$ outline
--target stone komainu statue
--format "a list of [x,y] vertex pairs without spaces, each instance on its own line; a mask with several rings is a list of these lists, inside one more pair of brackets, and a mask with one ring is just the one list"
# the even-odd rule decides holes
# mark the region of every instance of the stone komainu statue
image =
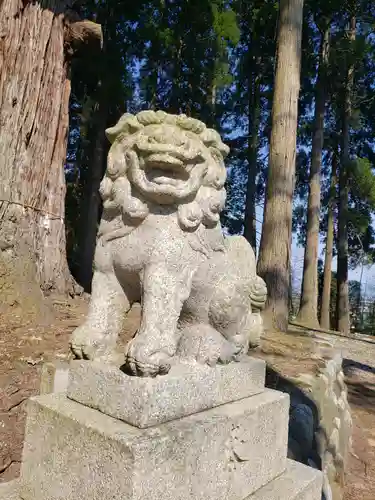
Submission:
[[139,331],[127,346],[125,368],[134,375],[153,376],[168,372],[173,358],[187,358],[211,365],[230,362],[258,343],[262,327],[260,312],[265,303],[267,292],[264,281],[257,276],[254,251],[242,236],[223,237],[219,215],[224,206],[226,193],[224,187],[226,176],[224,160],[229,151],[217,132],[206,127],[202,122],[183,115],[178,116],[159,111],[142,111],[138,115],[124,114],[115,126],[105,131],[112,144],[109,152],[107,169],[100,187],[103,204],[103,213],[98,236],[90,306],[86,322],[72,333],[71,348],[78,359],[111,359],[124,317],[135,301],[142,304],[142,315]]

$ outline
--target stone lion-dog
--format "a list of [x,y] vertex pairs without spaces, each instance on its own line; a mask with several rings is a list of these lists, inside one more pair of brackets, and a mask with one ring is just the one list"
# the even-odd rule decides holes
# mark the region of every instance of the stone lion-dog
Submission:
[[262,328],[260,312],[265,303],[267,291],[264,281],[257,276],[254,252],[248,242],[241,236],[224,237],[220,222],[220,213],[224,206],[226,195],[224,187],[226,176],[224,160],[229,151],[217,132],[208,128],[201,121],[182,115],[178,116],[159,111],[142,111],[136,115],[126,114],[106,134],[112,144],[108,156],[107,170],[100,186],[103,208],[96,249],[90,306],[86,322],[74,331],[71,340],[71,348],[76,358],[91,359],[110,359],[122,327],[124,316],[136,301],[142,305],[141,327],[126,348],[124,369],[134,375],[151,376],[167,373],[173,360],[179,357],[191,358],[210,365],[229,362],[247,351],[250,345],[257,345]]

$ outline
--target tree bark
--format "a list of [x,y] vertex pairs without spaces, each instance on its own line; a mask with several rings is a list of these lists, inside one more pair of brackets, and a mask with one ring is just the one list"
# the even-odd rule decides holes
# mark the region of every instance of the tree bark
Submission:
[[65,212],[65,183],[64,168],[67,140],[70,87],[64,37],[68,26],[65,14],[70,2],[49,0],[41,2],[32,2],[17,0],[3,0],[0,5],[0,122],[1,126],[0,155],[0,236],[1,246],[14,259],[31,259],[35,268],[34,279],[44,292],[51,291],[63,293],[71,290],[73,285],[66,259],[64,218]]
[[[338,225],[337,290],[337,329],[344,334],[349,334],[350,330],[349,303],[348,268],[348,168],[350,161],[350,122],[352,114],[352,97],[354,78],[354,65],[352,61],[348,63],[344,103],[343,121],[342,130],[342,145],[341,160],[339,176],[339,206]],[[354,44],[356,37],[356,17],[352,14],[350,22],[348,33],[349,40]]]
[[327,231],[324,266],[323,284],[323,288],[321,300],[321,315],[320,324],[323,329],[329,330],[331,326],[330,320],[331,316],[330,308],[331,300],[332,267],[334,238],[334,207],[336,196],[337,170],[337,156],[335,152],[333,157],[332,164],[331,180],[329,201],[327,223]]
[[35,259],[36,267],[36,278],[43,290],[53,289],[59,292],[65,292],[70,284],[70,274],[67,266],[65,250],[64,205],[65,190],[64,165],[68,125],[68,110],[70,83],[67,77],[67,66],[64,55],[64,2],[60,2],[61,11],[56,8],[55,2],[45,2],[43,7],[38,3],[25,3],[21,1],[5,0],[1,4],[0,17],[2,21],[1,32],[4,37],[1,42],[0,111],[1,132],[0,151],[0,170],[1,228],[2,238],[8,241],[14,252],[21,253],[28,248]]
[[[171,112],[177,114],[181,113],[181,85],[182,59],[183,41],[181,36],[178,36],[178,40],[176,44],[176,50],[174,63],[173,67],[172,78],[172,87],[170,100],[169,107]],[[187,113],[189,116],[191,112],[190,106],[186,106],[190,109]]]
[[322,154],[324,138],[324,122],[326,98],[326,73],[328,61],[330,28],[328,20],[325,20],[320,49],[320,60],[316,87],[314,129],[312,140],[311,163],[309,185],[309,192],[307,222],[307,233],[304,259],[304,263],[301,298],[299,312],[296,321],[315,328],[319,326],[318,317],[318,265],[321,188],[321,174]]
[[256,181],[258,170],[257,164],[258,154],[258,137],[261,114],[260,109],[260,76],[257,64],[252,76],[252,92],[249,101],[249,133],[248,156],[248,172],[245,209],[244,230],[244,236],[251,245],[255,253],[257,252],[256,237]]
[[206,112],[203,112],[204,120],[207,126],[212,128],[216,128],[216,114],[217,92],[217,87],[214,73],[213,71],[207,88],[207,101],[205,104]]
[[89,127],[89,139],[85,148],[86,168],[82,169],[84,173],[81,180],[83,187],[83,194],[80,215],[79,264],[77,272],[78,280],[87,292],[91,292],[91,284],[93,272],[93,263],[96,246],[97,234],[102,208],[102,202],[99,192],[99,187],[105,171],[107,157],[110,145],[105,133],[105,129],[117,121],[121,113],[124,103],[113,88],[113,80],[120,80],[124,76],[115,72],[116,64],[118,60],[118,44],[116,28],[113,22],[109,22],[115,15],[112,5],[104,5],[99,17],[105,36],[105,43],[102,51],[96,62],[98,81],[94,97],[95,105]]
[[96,242],[98,226],[101,213],[101,200],[99,192],[100,183],[104,174],[109,144],[108,140],[105,135],[105,130],[107,125],[108,111],[107,101],[102,91],[103,97],[100,101],[93,132],[93,140],[88,143],[91,151],[88,177],[85,182],[80,227],[80,249],[79,251],[80,263],[78,271],[78,281],[88,293],[91,289],[91,283],[93,271],[93,264]]
[[303,5],[303,0],[280,0],[280,8],[277,61],[272,116],[272,126],[270,148],[268,176],[263,224],[258,265],[258,274],[265,280],[268,290],[268,297],[264,314],[265,325],[285,332],[288,327],[288,298],[290,266],[292,217],[292,199],[294,188],[296,148],[296,136],[298,113],[298,99],[300,87],[300,71]]

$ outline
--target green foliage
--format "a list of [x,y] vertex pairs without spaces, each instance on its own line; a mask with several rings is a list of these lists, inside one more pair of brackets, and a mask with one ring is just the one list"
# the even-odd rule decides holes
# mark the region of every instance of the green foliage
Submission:
[[[249,175],[255,186],[255,201],[258,205],[262,203],[267,172],[267,155],[261,153],[262,148],[268,147],[268,140],[270,132],[270,118],[271,112],[276,44],[275,46],[278,11],[278,2],[274,0],[263,1],[257,0],[250,2],[238,1],[233,3],[233,7],[236,11],[241,34],[239,42],[232,55],[233,84],[230,88],[231,92],[226,96],[224,113],[223,130],[230,134],[232,154],[227,162],[230,168],[230,175],[227,185],[228,198],[225,212],[223,216],[223,222],[230,233],[243,233],[245,218],[245,210],[246,188]],[[259,110],[260,119],[254,122],[254,107]],[[251,143],[256,144],[256,150],[252,151]]]
[[366,202],[371,210],[375,210],[375,173],[372,164],[368,158],[358,158],[352,162],[350,172],[350,177],[351,191],[354,197],[356,197]]
[[238,26],[236,13],[232,9],[225,6],[225,3],[220,0],[215,0],[211,2],[211,6],[213,19],[212,23],[213,37],[217,37],[214,41],[216,55],[213,80],[217,88],[222,88],[231,83],[233,79],[230,70],[230,66],[228,56],[228,46],[233,47],[239,43],[240,39],[240,31]]
[[[346,72],[348,64],[355,63],[354,86],[352,95],[351,138],[350,151],[351,159],[350,164],[346,166],[349,185],[348,230],[349,265],[353,269],[364,262],[373,262],[375,237],[372,225],[372,218],[375,208],[374,142],[375,126],[371,107],[374,97],[375,42],[367,22],[369,11],[373,12],[375,4],[371,2],[357,2],[357,34],[354,43],[347,37],[347,25],[353,6],[348,3],[342,4],[333,0],[329,2],[307,2],[305,13],[306,18],[311,14],[318,34],[322,29],[323,23],[329,22],[331,26],[331,38],[330,61],[328,70],[329,100],[326,112],[323,163],[321,227],[323,242],[326,228],[326,217],[329,204],[333,201],[335,221],[335,232],[337,228],[337,215],[336,192],[332,201],[330,193],[330,174],[333,155],[341,156],[342,138],[341,130],[344,105],[343,99],[347,76]],[[302,247],[305,243],[306,219],[306,212],[303,208],[307,205],[310,140],[312,132],[312,113],[307,106],[307,113],[300,116],[295,195],[296,199],[293,222],[293,229],[298,235],[297,241]],[[309,38],[317,50],[317,39],[312,28]],[[314,71],[309,75],[303,72],[302,81],[306,78],[314,82]],[[309,101],[302,95],[301,100]]]
[[[68,253],[72,268],[77,265],[84,230],[80,217],[90,194],[98,133],[108,125],[113,124],[123,112],[151,108],[196,116],[219,129],[232,149],[228,161],[227,204],[221,220],[229,233],[241,233],[244,228],[247,180],[251,179],[255,187],[255,201],[261,209],[267,180],[268,153],[275,65],[279,2],[275,0],[145,0],[138,2],[91,0],[75,4],[82,18],[94,19],[102,25],[104,37],[104,49],[101,55],[87,52],[71,64],[72,87],[69,144],[67,158],[67,205],[66,210]],[[329,97],[326,109],[323,160],[321,231],[322,243],[325,237],[327,212],[330,201],[330,175],[333,157],[341,154],[343,97],[348,62],[355,61],[350,153],[352,160],[348,168],[349,184],[349,204],[348,219],[350,263],[352,267],[373,261],[375,240],[372,219],[375,209],[374,143],[375,129],[375,40],[373,35],[374,1],[357,0],[357,36],[354,44],[347,37],[347,23],[354,3],[335,0],[305,0],[301,78],[293,228],[301,245],[305,244],[306,214],[315,92],[321,34],[328,22],[332,29],[330,58],[328,71]],[[337,225],[337,206],[334,202],[335,230]]]

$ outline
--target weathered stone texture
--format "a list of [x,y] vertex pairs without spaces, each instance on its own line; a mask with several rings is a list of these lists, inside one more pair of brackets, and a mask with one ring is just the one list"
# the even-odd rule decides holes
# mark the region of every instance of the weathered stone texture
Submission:
[[[86,321],[72,334],[71,347],[76,357],[83,360],[73,362],[68,374],[66,367],[48,363],[43,369],[41,391],[44,395],[30,399],[19,490],[21,500],[319,500],[321,474],[287,461],[289,395],[265,389],[265,362],[246,357],[249,347],[258,345],[263,326],[260,311],[264,306],[267,294],[265,282],[256,274],[255,254],[243,236],[224,237],[220,224],[220,214],[225,202],[225,158],[229,150],[218,134],[198,120],[157,111],[143,111],[134,116],[127,113],[106,133],[111,142],[106,172],[100,190],[103,200],[103,214],[97,242],[90,308]],[[115,349],[124,317],[134,303],[142,303],[141,325],[121,356]],[[0,499],[18,500],[17,483],[0,488]]]
[[69,374],[69,364],[66,362],[55,361],[53,362],[49,362],[44,364],[41,371],[40,390],[40,394],[59,393],[66,393],[68,384]]
[[299,377],[298,382],[303,385],[316,405],[319,413],[319,424],[316,434],[319,455],[322,461],[323,479],[323,490],[327,498],[335,500],[342,500],[344,495],[345,471],[351,446],[352,428],[352,418],[347,396],[348,391],[344,379],[341,354],[337,353],[326,359],[322,359],[317,375],[304,374]]
[[71,364],[68,397],[87,406],[98,409],[103,413],[138,427],[143,428],[173,420],[257,394],[264,390],[265,364],[262,360],[246,358],[241,362],[222,366],[210,367],[196,363],[174,365],[167,375],[150,378],[135,377],[124,374],[117,367],[93,362],[75,361]]
[[61,395],[41,396],[30,401],[22,474],[21,496],[25,500],[76,500],[80,499],[101,500],[145,499],[186,500],[198,499],[213,500],[242,500],[283,472],[286,465],[288,401],[287,395],[267,390],[261,394],[178,420],[148,429],[141,430],[67,399]]
[[322,482],[322,476],[320,472],[294,461],[288,460],[286,470],[283,474],[249,497],[245,500],[320,500],[321,496]]
[[[320,472],[293,461],[288,460],[286,471],[271,482],[258,490],[253,494],[246,498],[246,500],[319,500],[321,495],[321,488],[322,478]],[[10,483],[0,485],[0,500],[21,500],[19,493],[19,481],[13,481]]]

